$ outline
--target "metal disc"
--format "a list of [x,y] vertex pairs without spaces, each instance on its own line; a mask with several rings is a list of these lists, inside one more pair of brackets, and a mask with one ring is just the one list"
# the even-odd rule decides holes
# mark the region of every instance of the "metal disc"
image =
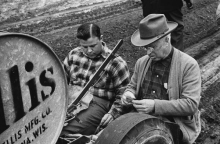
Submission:
[[26,144],[30,143],[45,144],[54,144],[57,140],[62,129],[66,114],[67,99],[66,101],[67,90],[65,74],[60,61],[50,47],[38,39],[28,35],[13,33],[0,33],[0,107],[0,144],[20,144],[22,143]]

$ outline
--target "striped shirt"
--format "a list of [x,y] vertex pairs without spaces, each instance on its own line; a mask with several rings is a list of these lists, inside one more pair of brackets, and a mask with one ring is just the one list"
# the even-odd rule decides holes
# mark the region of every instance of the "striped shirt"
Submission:
[[[117,98],[117,102],[114,104],[119,106],[120,104],[120,95],[122,95],[126,87],[130,80],[130,76],[127,64],[119,55],[109,62],[109,63],[105,68],[103,72],[100,75],[102,76],[97,80],[95,81],[93,86],[91,86],[89,91],[92,95],[113,101]],[[83,87],[85,86],[87,82],[91,79],[94,74],[102,64],[107,57],[111,52],[111,50],[107,48],[106,44],[104,42],[103,45],[103,52],[97,57],[92,59],[88,57],[84,53],[82,49],[82,47],[78,47],[70,51],[68,55],[65,59],[64,62],[64,69],[66,73],[69,80],[69,84],[72,85],[77,85]]]

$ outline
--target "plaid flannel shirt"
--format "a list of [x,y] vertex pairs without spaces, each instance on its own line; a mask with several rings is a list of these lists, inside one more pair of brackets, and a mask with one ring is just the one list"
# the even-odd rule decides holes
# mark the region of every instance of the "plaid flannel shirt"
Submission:
[[[91,86],[89,91],[92,95],[106,99],[114,102],[111,109],[109,113],[113,115],[114,118],[117,113],[112,112],[112,109],[119,107],[121,107],[121,104],[120,97],[123,93],[126,87],[130,80],[130,76],[127,64],[119,55],[109,62],[109,63],[105,68],[103,72],[100,75],[102,76],[97,80],[96,80],[93,86]],[[97,57],[92,59],[87,57],[85,53],[83,52],[82,47],[78,47],[70,51],[68,55],[63,62],[65,71],[69,80],[69,84],[72,85],[77,85],[83,87],[85,86],[87,82],[91,79],[94,74],[102,64],[107,57],[111,52],[111,50],[107,48],[106,44],[103,41],[103,50],[102,54]]]
[[141,99],[157,99],[168,100],[167,86],[168,82],[169,75],[171,62],[173,53],[173,47],[170,53],[165,59],[158,61],[152,62],[148,70],[142,85],[142,94],[143,94]]

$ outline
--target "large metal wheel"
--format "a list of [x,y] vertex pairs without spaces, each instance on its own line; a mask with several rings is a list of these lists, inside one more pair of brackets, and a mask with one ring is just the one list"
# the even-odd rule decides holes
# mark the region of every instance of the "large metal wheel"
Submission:
[[67,85],[65,73],[63,69],[62,64],[59,59],[50,47],[39,39],[29,35],[17,33],[0,33],[0,110],[0,144],[19,144],[23,143],[40,144],[55,144],[63,127],[63,124],[65,120],[67,104]]
[[152,116],[144,114],[134,113],[131,113],[124,115],[117,119],[111,123],[105,129],[99,137],[96,142],[96,144],[148,144],[178,144],[178,142],[179,126],[173,123],[165,122],[162,120]]

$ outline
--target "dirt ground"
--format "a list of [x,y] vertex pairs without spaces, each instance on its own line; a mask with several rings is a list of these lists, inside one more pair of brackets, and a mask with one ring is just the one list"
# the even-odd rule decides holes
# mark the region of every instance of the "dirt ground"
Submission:
[[[109,8],[105,8],[85,14],[79,14],[68,12],[57,17],[55,16],[51,16],[35,19],[29,19],[28,21],[10,24],[10,23],[0,26],[0,30],[11,32],[17,32],[26,33],[37,37],[50,46],[58,56],[61,62],[67,54],[72,48],[76,47],[78,43],[75,37],[76,30],[80,23],[89,22],[97,23],[102,29],[104,40],[110,48],[113,48],[119,39],[123,39],[124,43],[118,52],[127,62],[131,73],[133,73],[133,70],[136,60],[145,54],[144,50],[134,47],[130,42],[130,37],[134,31],[138,28],[138,24],[142,18],[142,11],[140,3],[133,3],[129,2]],[[217,35],[220,31],[215,19],[215,12],[217,5],[217,0],[206,0],[196,1],[193,10],[189,10],[184,6],[183,8],[185,29],[184,30],[184,34],[185,50],[183,51],[194,57],[199,63],[202,68],[205,65],[213,59],[219,56],[220,52],[218,49],[220,42],[210,36]],[[218,99],[218,90],[219,84],[218,83],[213,86],[217,89],[210,89],[202,93],[202,97],[200,109],[202,110],[202,132],[197,140],[197,144],[220,144],[220,109],[220,105],[218,105],[219,100],[215,100],[214,102],[210,102],[209,96],[214,99]]]

